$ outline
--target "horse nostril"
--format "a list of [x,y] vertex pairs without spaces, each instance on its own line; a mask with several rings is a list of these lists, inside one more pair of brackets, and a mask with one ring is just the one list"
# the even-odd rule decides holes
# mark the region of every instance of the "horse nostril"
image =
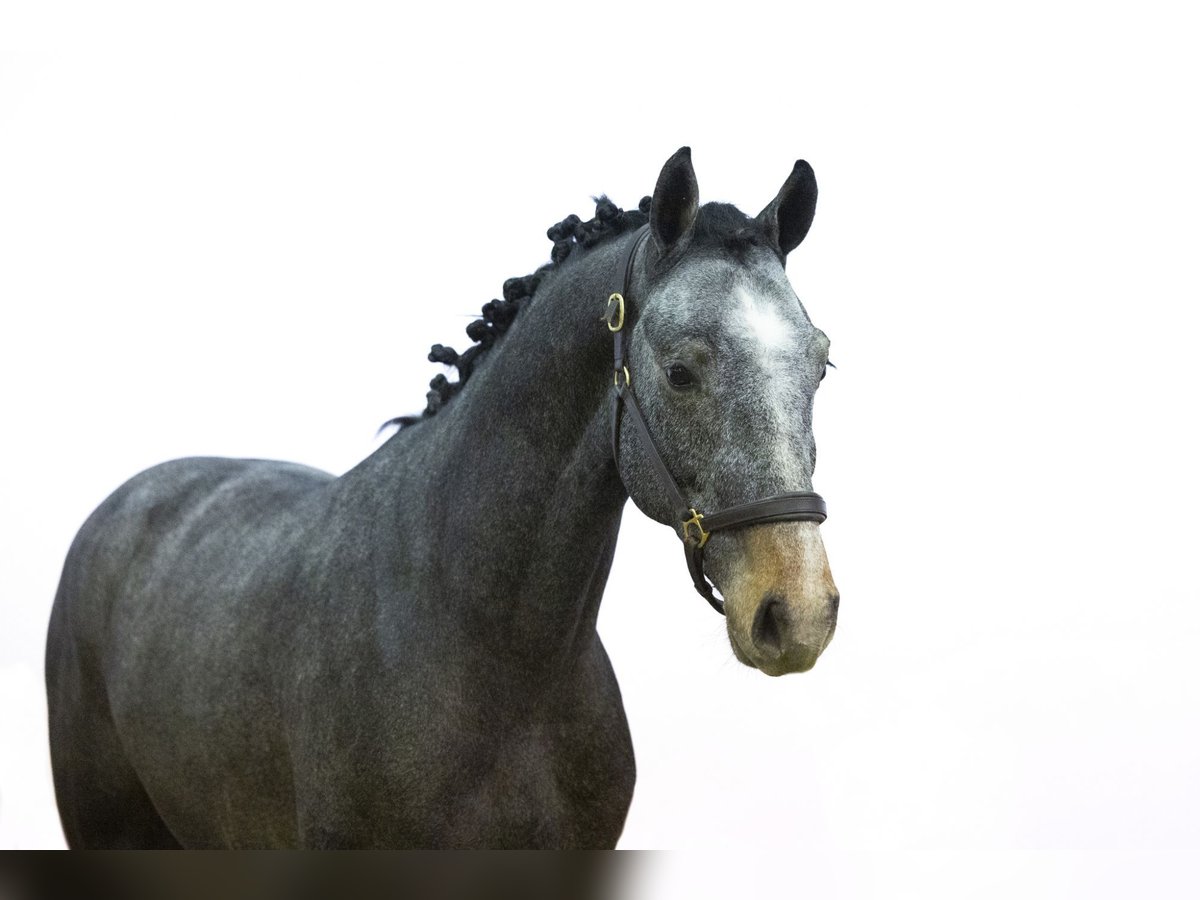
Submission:
[[752,639],[756,646],[774,655],[778,656],[782,651],[786,619],[785,605],[777,597],[769,595],[761,603],[756,614],[751,633]]
[[831,618],[836,618],[840,605],[840,593],[834,592],[829,599],[829,610]]

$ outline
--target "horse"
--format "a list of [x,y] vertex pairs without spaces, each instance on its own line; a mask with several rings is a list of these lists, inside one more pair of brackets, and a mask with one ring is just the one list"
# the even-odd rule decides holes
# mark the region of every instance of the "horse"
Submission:
[[466,332],[474,343],[463,354],[436,344],[429,356],[457,378],[435,377],[423,413],[393,420],[394,435],[340,478],[299,464],[198,457],[167,462],[136,475],[103,502],[83,525],[68,552],[49,623],[46,664],[52,768],[61,821],[71,848],[612,848],[622,831],[634,788],[635,759],[618,683],[595,627],[626,501],[679,534],[696,589],[724,614],[735,658],[770,675],[810,670],[833,636],[839,600],[819,531],[825,505],[813,491],[813,398],[828,364],[829,339],[813,324],[787,279],[784,262],[809,231],[818,194],[812,167],[798,160],[776,197],[754,218],[723,202],[701,204],[689,147],[666,160],[651,196],[629,211],[600,196],[593,220],[569,216],[551,228],[552,260],[529,276],[511,279]]

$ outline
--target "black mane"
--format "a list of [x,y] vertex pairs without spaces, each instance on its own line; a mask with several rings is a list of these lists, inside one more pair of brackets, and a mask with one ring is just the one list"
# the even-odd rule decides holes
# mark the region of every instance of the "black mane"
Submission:
[[467,336],[475,343],[461,354],[442,344],[433,345],[428,355],[429,361],[457,368],[457,381],[450,381],[443,373],[431,380],[425,409],[421,414],[397,417],[382,427],[412,425],[435,414],[459,392],[469,379],[478,361],[508,329],[522,307],[534,294],[546,274],[560,265],[574,253],[583,251],[618,235],[637,229],[648,222],[651,199],[648,195],[642,199],[637,210],[623,211],[605,196],[597,197],[595,217],[586,223],[573,213],[547,229],[547,237],[554,243],[550,261],[528,276],[510,278],[503,284],[503,299],[494,299],[482,306],[482,316],[466,327]]
[[[573,214],[551,226],[546,235],[553,243],[551,261],[527,276],[510,278],[503,284],[503,299],[493,299],[482,307],[482,317],[467,325],[466,334],[475,343],[461,354],[449,346],[434,344],[428,355],[429,361],[457,368],[458,376],[454,382],[441,373],[431,380],[425,410],[418,415],[399,416],[382,427],[397,426],[402,428],[434,415],[460,391],[469,379],[478,361],[508,329],[522,307],[534,294],[546,274],[560,265],[572,255],[640,227],[648,222],[652,197],[643,197],[637,210],[623,211],[605,196],[597,197],[595,218],[585,222]],[[709,202],[698,209],[692,245],[722,249],[741,258],[751,246],[771,246],[759,223],[730,204]]]

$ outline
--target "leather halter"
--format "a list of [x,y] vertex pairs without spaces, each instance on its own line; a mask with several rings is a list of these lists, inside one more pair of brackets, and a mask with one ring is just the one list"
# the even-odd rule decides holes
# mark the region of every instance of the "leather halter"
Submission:
[[632,388],[624,338],[626,299],[629,295],[635,256],[649,233],[650,225],[644,225],[636,234],[614,275],[621,278],[621,290],[612,292],[608,298],[604,319],[614,338],[612,425],[612,454],[620,475],[618,458],[621,416],[626,412],[662,486],[670,499],[683,542],[688,568],[695,588],[716,611],[724,615],[724,602],[715,595],[713,586],[705,576],[703,566],[703,547],[713,532],[756,524],[785,521],[810,521],[820,523],[826,519],[826,504],[821,496],[813,492],[790,492],[725,508],[717,512],[705,514],[686,500],[658,451]]

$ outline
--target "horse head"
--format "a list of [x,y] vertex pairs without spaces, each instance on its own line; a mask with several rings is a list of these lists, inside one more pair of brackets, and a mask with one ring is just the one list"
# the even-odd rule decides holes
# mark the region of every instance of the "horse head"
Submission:
[[[651,518],[680,530],[678,511],[655,466],[654,446],[683,497],[700,510],[723,510],[766,498],[811,491],[816,452],[812,429],[813,398],[828,366],[829,338],[812,323],[785,274],[785,258],[805,239],[814,215],[817,187],[811,166],[799,160],[775,198],[753,219],[727,203],[698,204],[698,187],[688,148],[682,148],[662,168],[652,199],[648,235],[627,273],[628,322],[623,325],[628,383],[653,444],[639,437],[634,416],[622,416],[615,436],[619,473],[636,505]],[[834,634],[839,599],[816,521],[760,521],[753,523],[705,534],[702,519],[681,528],[684,541],[702,541],[705,571],[724,596],[728,635],[736,658],[771,675],[810,670]]]

